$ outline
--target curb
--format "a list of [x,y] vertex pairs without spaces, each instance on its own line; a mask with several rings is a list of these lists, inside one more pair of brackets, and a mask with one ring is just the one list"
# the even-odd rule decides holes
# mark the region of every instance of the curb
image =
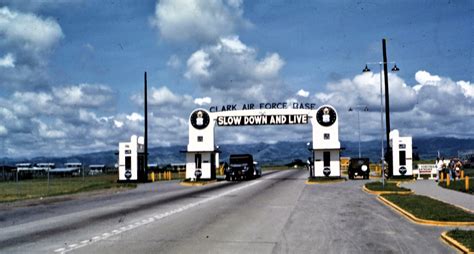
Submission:
[[[411,190],[409,191],[373,191],[365,187],[367,186],[363,185],[362,187],[363,191],[367,192],[367,193],[376,195],[387,194],[394,194],[405,195],[409,195],[414,193],[415,192]],[[397,185],[399,188],[398,184]]]
[[448,231],[444,231],[441,235],[441,239],[443,240],[451,246],[452,246],[461,251],[464,253],[474,253],[474,252],[470,252],[468,248],[463,245],[463,244],[452,238],[447,235]]
[[210,180],[212,181],[200,182],[180,182],[179,184],[183,186],[191,187],[192,186],[204,186],[208,184],[216,183],[218,181],[216,180]]
[[346,179],[345,178],[341,178],[341,179],[329,181],[323,182],[311,182],[308,180],[305,181],[305,184],[309,185],[324,184],[331,184],[338,183],[346,181]]
[[415,223],[424,225],[437,226],[474,226],[474,222],[458,222],[446,221],[448,222],[441,221],[427,220],[418,218],[412,214],[400,207],[381,196],[377,196],[378,200],[384,203],[408,219]]

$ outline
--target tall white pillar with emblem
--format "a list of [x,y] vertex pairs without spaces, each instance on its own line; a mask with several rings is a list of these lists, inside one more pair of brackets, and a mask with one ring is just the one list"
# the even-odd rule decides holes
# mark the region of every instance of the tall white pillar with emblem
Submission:
[[138,173],[143,171],[144,163],[144,138],[133,135],[131,138],[130,142],[119,142],[119,156],[118,160],[119,170],[119,182],[133,182],[138,180]]
[[218,156],[214,141],[214,128],[215,122],[213,118],[212,120],[209,112],[203,109],[196,109],[191,114],[189,118],[189,141],[186,152],[186,179],[193,179],[198,178],[205,179],[215,179],[216,163],[218,166]]
[[312,119],[313,131],[313,142],[314,164],[314,177],[341,177],[340,164],[340,143],[338,133],[338,116],[336,111],[331,105],[324,105],[319,107]]

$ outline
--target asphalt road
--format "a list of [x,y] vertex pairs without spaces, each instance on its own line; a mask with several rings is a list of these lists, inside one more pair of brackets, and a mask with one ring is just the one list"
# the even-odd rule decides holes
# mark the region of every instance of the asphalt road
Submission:
[[0,206],[0,253],[237,253],[455,253],[452,249],[438,239],[443,228],[417,225],[410,222],[379,202],[374,196],[361,191],[362,180],[323,185],[305,185],[306,171],[289,170],[267,174],[256,180],[237,183],[220,182],[202,187],[185,187],[173,182],[142,184],[137,189],[120,193],[82,197],[49,204],[19,207]]

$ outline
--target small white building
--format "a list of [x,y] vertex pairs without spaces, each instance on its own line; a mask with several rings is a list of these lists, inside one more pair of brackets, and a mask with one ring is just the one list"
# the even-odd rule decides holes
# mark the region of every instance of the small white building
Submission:
[[118,163],[119,171],[119,182],[123,182],[138,181],[141,175],[145,174],[144,163],[144,138],[133,135],[130,140],[130,142],[119,142],[119,154]]
[[397,129],[391,131],[389,135],[390,141],[390,145],[392,149],[392,160],[393,164],[392,166],[393,172],[393,176],[413,176],[412,146],[412,137],[400,137],[399,132]]

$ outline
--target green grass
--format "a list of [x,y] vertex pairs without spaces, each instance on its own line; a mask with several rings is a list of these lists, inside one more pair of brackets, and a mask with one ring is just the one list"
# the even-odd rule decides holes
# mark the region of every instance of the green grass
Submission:
[[47,179],[42,178],[38,179],[21,180],[18,182],[0,182],[0,189],[2,190],[0,194],[0,202],[10,202],[19,200],[32,199],[43,197],[60,195],[104,189],[117,188],[135,188],[137,185],[132,183],[122,184],[117,183],[117,175],[102,175],[100,176],[88,176],[83,179],[82,177],[50,177],[49,189]]
[[467,222],[474,222],[474,214],[449,204],[430,198],[426,196],[412,194],[412,195],[385,194],[381,196],[383,197],[409,212],[420,219],[440,221]]
[[450,185],[448,188],[446,185],[446,181],[440,182],[439,185],[440,186],[444,188],[446,188],[462,192],[467,193],[473,195],[474,193],[474,177],[471,177],[471,179],[469,179],[469,188],[467,191],[465,188],[465,180],[462,180],[450,181]]
[[378,181],[374,182],[370,182],[365,184],[365,187],[370,190],[375,191],[410,191],[410,189],[402,187],[398,187],[395,182],[390,182],[386,181],[385,184],[385,186],[382,185],[382,182]]
[[447,235],[452,238],[459,242],[469,249],[471,252],[474,251],[474,230],[464,230],[456,229],[448,232]]
[[464,174],[467,176],[474,177],[474,168],[465,168],[464,170]]

